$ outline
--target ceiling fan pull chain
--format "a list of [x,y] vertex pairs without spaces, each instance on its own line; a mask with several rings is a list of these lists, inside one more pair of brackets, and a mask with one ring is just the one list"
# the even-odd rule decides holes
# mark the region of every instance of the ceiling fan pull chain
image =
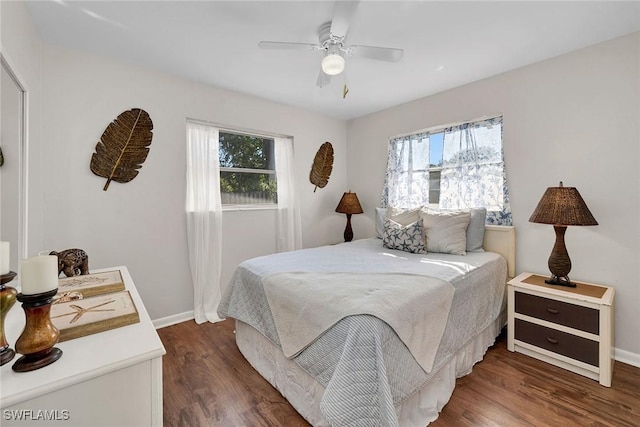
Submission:
[[348,75],[347,70],[345,67],[344,76],[344,82],[342,94],[343,99],[346,99],[347,94],[349,93],[348,82]]

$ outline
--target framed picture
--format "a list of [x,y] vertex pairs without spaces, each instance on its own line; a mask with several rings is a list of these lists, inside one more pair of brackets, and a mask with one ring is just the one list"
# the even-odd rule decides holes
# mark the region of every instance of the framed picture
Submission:
[[121,291],[82,299],[52,304],[51,308],[50,317],[54,325],[60,332],[60,342],[132,324],[139,322],[139,314],[131,297],[129,291]]
[[121,274],[119,270],[62,278],[58,282],[58,293],[55,300],[61,299],[66,296],[69,299],[77,299],[91,297],[97,295],[114,292],[123,291],[125,287]]

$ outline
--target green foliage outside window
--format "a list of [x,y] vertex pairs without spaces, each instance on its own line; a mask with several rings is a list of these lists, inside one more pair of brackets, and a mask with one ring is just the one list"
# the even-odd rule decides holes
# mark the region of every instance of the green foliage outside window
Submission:
[[222,204],[277,204],[277,187],[275,169],[274,140],[255,136],[220,132],[219,137],[220,177],[220,184]]

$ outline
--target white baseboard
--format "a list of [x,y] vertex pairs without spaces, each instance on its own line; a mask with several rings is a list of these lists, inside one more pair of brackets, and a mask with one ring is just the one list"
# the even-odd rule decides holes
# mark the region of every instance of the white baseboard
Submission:
[[634,353],[616,348],[614,350],[614,356],[615,360],[624,363],[640,368],[640,354]]
[[193,320],[194,318],[194,310],[185,312],[169,316],[154,320],[152,322],[155,328],[158,329],[173,325],[179,323],[186,321]]

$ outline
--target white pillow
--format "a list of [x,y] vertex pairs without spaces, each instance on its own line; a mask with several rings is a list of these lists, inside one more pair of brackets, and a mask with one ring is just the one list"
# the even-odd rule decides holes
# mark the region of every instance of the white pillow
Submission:
[[411,209],[398,208],[394,207],[388,207],[386,217],[391,220],[395,222],[404,226],[408,225],[417,221],[420,219],[420,213],[421,209],[420,207]]
[[450,212],[442,211],[421,210],[420,214],[423,222],[423,229],[425,237],[427,252],[445,253],[459,255],[466,255],[466,230],[470,220],[470,212],[466,211],[454,211]]
[[483,245],[485,229],[486,216],[487,212],[486,208],[482,207],[480,208],[475,208],[460,210],[443,210],[426,208],[427,211],[436,213],[439,212],[470,212],[470,220],[466,232],[466,252],[484,252]]

